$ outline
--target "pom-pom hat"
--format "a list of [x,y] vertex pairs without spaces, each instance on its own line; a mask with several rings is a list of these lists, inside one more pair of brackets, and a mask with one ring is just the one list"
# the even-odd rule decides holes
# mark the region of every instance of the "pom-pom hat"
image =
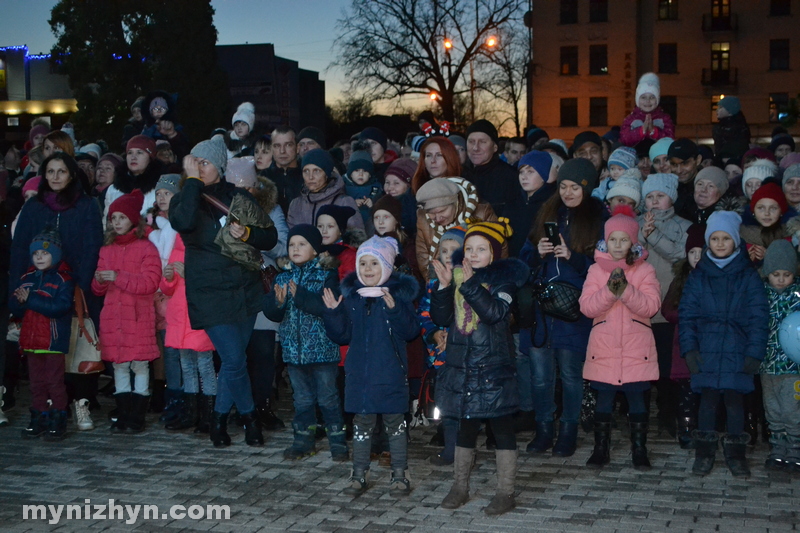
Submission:
[[635,217],[635,214],[631,207],[626,205],[620,205],[614,209],[613,216],[606,221],[604,229],[604,239],[607,241],[612,233],[616,231],[620,231],[625,233],[630,237],[632,244],[638,244],[639,225]]
[[482,222],[469,225],[464,238],[464,243],[472,236],[480,236],[486,239],[490,243],[492,252],[492,261],[500,258],[503,245],[510,236],[514,233],[507,218],[500,217],[497,222]]

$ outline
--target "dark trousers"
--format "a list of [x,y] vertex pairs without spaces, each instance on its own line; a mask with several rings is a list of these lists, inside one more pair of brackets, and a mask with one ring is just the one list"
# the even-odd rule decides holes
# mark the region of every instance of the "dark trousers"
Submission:
[[66,388],[64,381],[65,365],[65,355],[61,353],[39,353],[27,352],[31,395],[32,397],[31,408],[40,411],[48,411],[47,399],[52,400],[52,408],[60,410],[66,410],[68,403]]
[[716,426],[717,412],[717,407],[721,396],[723,397],[726,410],[727,419],[727,433],[733,435],[738,435],[744,432],[744,418],[743,393],[728,389],[722,390],[707,388],[701,390],[701,397],[698,416],[699,416],[698,429],[702,431],[714,431]]
[[[499,417],[485,420],[494,434],[498,450],[516,450],[516,439],[513,422],[513,415],[507,415]],[[476,447],[478,433],[481,427],[482,419],[466,419],[462,418],[459,422],[459,426],[456,444],[459,447],[472,449]]]
[[275,350],[276,332],[272,330],[260,330],[254,329],[246,350],[248,373],[250,378],[254,403],[258,407],[264,407],[271,398],[275,373]]

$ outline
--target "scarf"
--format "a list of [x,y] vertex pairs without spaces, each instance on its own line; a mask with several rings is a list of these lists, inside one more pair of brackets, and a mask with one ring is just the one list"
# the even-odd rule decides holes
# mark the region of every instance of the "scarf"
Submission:
[[44,193],[43,201],[50,209],[56,212],[63,212],[73,207],[75,204],[78,197],[77,195],[72,199],[65,205],[58,201],[58,194],[51,191],[49,191]]
[[131,243],[137,240],[138,238],[136,234],[135,228],[131,228],[131,230],[127,234],[123,235],[116,235],[114,239],[114,244],[123,245],[123,246]]
[[461,197],[463,201],[464,209],[458,214],[453,222],[445,226],[438,225],[425,214],[426,219],[433,232],[431,243],[429,250],[430,258],[435,260],[437,253],[441,237],[448,230],[454,227],[459,226],[466,228],[469,220],[473,215],[478,205],[479,200],[475,186],[470,182],[462,178],[456,177],[449,177],[447,179],[459,185]]
[[357,293],[361,296],[367,298],[380,298],[384,296],[384,292],[383,291],[384,287],[380,286],[375,286],[369,287],[365,286],[357,289]]
[[[455,311],[456,327],[459,332],[464,335],[470,335],[477,330],[479,323],[479,317],[473,310],[459,290],[464,282],[463,268],[458,267],[453,270],[453,280],[455,291]],[[484,288],[488,288],[488,284],[481,284]]]
[[741,247],[737,247],[737,249],[730,255],[724,258],[717,258],[712,254],[710,250],[707,250],[706,254],[711,261],[718,267],[722,269],[732,262],[735,257],[737,257],[741,250]]

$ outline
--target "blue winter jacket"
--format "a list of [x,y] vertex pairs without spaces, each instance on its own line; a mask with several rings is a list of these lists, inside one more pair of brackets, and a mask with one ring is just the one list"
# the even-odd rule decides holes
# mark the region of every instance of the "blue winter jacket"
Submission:
[[340,284],[344,300],[335,310],[326,309],[324,316],[325,326],[330,339],[340,345],[349,345],[345,366],[345,411],[363,414],[383,413],[388,414],[406,413],[409,408],[408,366],[406,344],[418,335],[420,329],[413,303],[419,292],[419,284],[414,277],[394,272],[385,285],[396,302],[394,308],[389,309],[382,298],[363,297],[356,291],[363,287],[355,272],[348,275]]
[[698,350],[702,360],[699,373],[691,375],[691,388],[697,393],[704,388],[736,390],[745,394],[754,390],[753,375],[742,372],[746,355],[761,361],[765,356],[769,331],[769,316],[767,294],[762,281],[750,261],[742,243],[739,254],[727,265],[721,269],[704,253],[696,268],[689,274],[679,306],[679,337],[681,353],[684,358],[688,352]]
[[274,290],[263,296],[263,312],[268,319],[280,323],[279,331],[284,361],[288,364],[301,365],[319,363],[338,363],[340,359],[339,347],[327,337],[322,317],[325,306],[322,300],[323,288],[330,288],[338,299],[339,294],[337,269],[323,268],[318,257],[300,266],[291,264],[291,271],[279,273],[275,280],[275,284],[288,287],[290,281],[294,281],[298,287],[294,298],[288,291],[283,305],[279,307],[275,299]]

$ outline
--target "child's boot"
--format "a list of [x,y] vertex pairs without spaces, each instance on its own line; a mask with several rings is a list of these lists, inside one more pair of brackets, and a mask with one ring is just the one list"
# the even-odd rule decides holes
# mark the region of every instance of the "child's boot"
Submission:
[[315,444],[316,426],[304,427],[293,423],[294,434],[294,438],[292,446],[284,450],[284,459],[298,460],[308,456],[314,455],[316,452]]
[[127,428],[132,432],[139,433],[145,430],[145,418],[149,404],[150,396],[133,393],[131,395],[128,413]]
[[554,421],[543,421],[545,422],[536,421],[536,431],[534,439],[527,445],[526,450],[529,453],[543,453],[553,447],[554,435]]
[[586,466],[592,468],[600,468],[606,465],[610,462],[610,451],[611,413],[595,413],[594,418],[594,430],[595,442],[592,454],[586,463]]
[[183,393],[180,405],[180,416],[176,419],[171,420],[164,425],[167,430],[179,430],[191,428],[195,426],[197,422],[197,412],[198,394],[194,393]]
[[732,475],[736,477],[750,477],[750,471],[746,457],[746,449],[747,445],[750,440],[750,436],[747,432],[737,435],[725,435],[722,440],[725,460],[728,467]]
[[710,473],[713,468],[715,460],[715,456],[719,439],[719,434],[714,431],[704,431],[696,430],[693,434],[695,442],[695,460],[692,469],[692,473],[696,475],[704,476]]
[[563,457],[570,457],[575,453],[577,445],[578,422],[569,422],[559,421],[559,433],[552,452],[554,456]]
[[648,426],[648,417],[647,413],[637,413],[633,414],[629,414],[629,417],[632,458],[633,465],[636,470],[649,470],[651,465],[647,456],[647,450],[646,446]]
[[214,395],[204,395],[200,394],[198,401],[198,415],[197,424],[193,433],[210,433],[211,418],[215,404],[216,396]]
[[787,470],[791,472],[800,472],[800,436],[790,435],[787,434],[788,449],[786,458],[787,466]]
[[127,430],[128,420],[130,413],[132,398],[132,393],[128,392],[114,393],[114,397],[116,404],[116,420],[113,421],[111,427],[111,431],[117,433],[123,433]]
[[247,445],[252,446],[264,445],[264,440],[259,420],[255,411],[251,412],[240,416],[240,422],[243,426],[245,431],[245,441]]
[[30,409],[31,417],[28,427],[22,430],[21,434],[23,438],[36,438],[46,433],[48,426],[48,413],[45,411],[39,411],[32,408]]
[[48,423],[48,430],[44,437],[45,440],[50,441],[59,441],[64,439],[66,433],[67,419],[67,413],[65,410],[51,409],[48,415],[49,420]]
[[454,481],[450,490],[441,503],[441,507],[445,509],[457,509],[469,501],[469,482],[470,476],[475,460],[475,449],[456,446],[454,456]]
[[73,403],[74,419],[78,430],[83,431],[94,430],[94,425],[89,412],[89,400],[84,398],[83,399],[75,400]]
[[405,470],[393,470],[390,482],[390,496],[395,497],[403,497],[409,495],[411,491],[411,487],[409,479],[407,478]]
[[227,432],[228,418],[228,413],[220,413],[214,410],[211,413],[210,428],[209,433],[210,439],[215,447],[229,446],[231,443],[231,439]]
[[346,433],[344,425],[340,424],[331,424],[326,427],[332,460],[338,462],[345,462],[349,460],[349,454],[346,442]]
[[368,470],[360,471],[356,471],[355,469],[351,471],[351,475],[348,480],[348,484],[343,491],[345,495],[355,496],[359,496],[365,492],[369,487],[367,479]]
[[515,480],[517,464],[517,450],[503,450],[497,449],[496,454],[497,484],[497,490],[495,495],[484,510],[485,514],[491,516],[501,515],[515,508]]
[[768,457],[765,462],[765,469],[773,471],[782,471],[788,466],[787,459],[789,448],[789,443],[787,437],[787,433],[784,431],[771,432],[769,441],[771,450]]

